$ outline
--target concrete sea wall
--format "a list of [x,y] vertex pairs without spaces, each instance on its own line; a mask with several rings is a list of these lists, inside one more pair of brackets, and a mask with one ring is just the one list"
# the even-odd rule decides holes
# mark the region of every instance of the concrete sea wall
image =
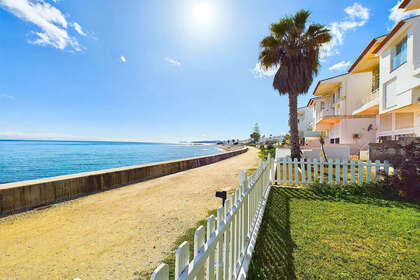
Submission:
[[2,216],[30,209],[44,205],[50,204],[75,198],[85,195],[107,190],[118,187],[183,171],[214,163],[246,152],[247,148],[239,150],[206,156],[177,160],[125,167],[68,175],[34,180],[3,184],[0,185],[0,216]]

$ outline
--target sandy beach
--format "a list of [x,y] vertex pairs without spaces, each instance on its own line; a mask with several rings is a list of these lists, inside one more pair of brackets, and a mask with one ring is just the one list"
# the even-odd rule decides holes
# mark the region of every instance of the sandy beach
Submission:
[[222,201],[214,196],[216,190],[228,190],[237,186],[240,170],[256,167],[258,151],[251,147],[248,152],[214,164],[105,192],[54,205],[53,207],[39,211],[32,211],[0,219],[0,279],[133,279],[133,272],[150,272],[169,254],[175,239],[201,219],[206,218],[208,211],[217,208]]

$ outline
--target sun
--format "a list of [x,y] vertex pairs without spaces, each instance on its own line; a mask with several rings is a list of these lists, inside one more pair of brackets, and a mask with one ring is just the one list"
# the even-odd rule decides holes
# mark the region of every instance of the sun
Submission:
[[213,9],[212,5],[208,2],[202,1],[203,2],[196,3],[194,7],[193,14],[196,23],[202,25],[209,25],[212,23],[213,19]]

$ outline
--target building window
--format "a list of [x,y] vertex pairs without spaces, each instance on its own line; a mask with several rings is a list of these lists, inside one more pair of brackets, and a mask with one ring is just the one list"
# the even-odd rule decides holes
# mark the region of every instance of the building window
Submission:
[[331,138],[330,140],[330,144],[334,144],[334,138]]
[[340,144],[340,138],[335,138],[334,140],[335,144]]
[[394,52],[392,56],[392,62],[391,69],[393,70],[395,69],[407,61],[407,37],[405,36],[396,46]]
[[385,96],[384,94],[385,100],[385,107],[388,108],[397,105],[396,86],[396,80],[395,78],[385,84],[384,86]]

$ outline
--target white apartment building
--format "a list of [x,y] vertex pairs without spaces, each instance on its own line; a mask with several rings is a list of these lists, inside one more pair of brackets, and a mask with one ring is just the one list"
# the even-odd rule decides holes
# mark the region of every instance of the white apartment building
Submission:
[[[376,132],[376,143],[386,139],[395,140],[402,136],[416,136],[420,135],[420,17],[412,17],[398,23],[389,34],[374,39],[365,49],[349,70],[350,74],[365,73],[369,73],[375,77],[372,84],[372,90],[365,93],[363,97],[359,100],[359,106],[351,113],[355,116],[362,115],[374,115],[376,118],[377,131]],[[416,1],[404,1],[409,3],[413,3]]]
[[313,95],[317,97],[310,100],[308,106],[313,107],[314,113],[314,130],[324,133],[327,137],[326,143],[331,144],[349,145],[351,154],[356,154],[369,143],[375,142],[376,130],[376,121],[374,115],[368,115],[360,114],[356,116],[351,113],[359,106],[359,101],[366,92],[370,91],[372,82],[372,73],[347,74],[349,73],[319,81],[315,89]]
[[314,145],[319,146],[319,140],[320,132],[313,130],[314,122],[314,108],[306,106],[298,108],[297,112],[298,118],[298,125],[299,137],[301,146],[310,146]]

